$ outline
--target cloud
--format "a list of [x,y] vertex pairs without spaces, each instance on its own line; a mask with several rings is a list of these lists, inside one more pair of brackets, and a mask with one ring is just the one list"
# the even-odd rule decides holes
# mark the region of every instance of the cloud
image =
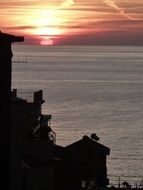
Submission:
[[31,26],[10,26],[8,27],[2,27],[3,29],[10,30],[24,30],[31,29],[35,29],[37,27]]
[[60,6],[63,7],[68,7],[74,4],[75,4],[74,0],[64,0],[61,4]]
[[127,13],[120,7],[116,4],[115,3],[114,1],[110,0],[103,0],[104,3],[109,6],[113,8],[119,12],[121,16],[122,16],[127,19],[132,20],[136,20],[134,18]]

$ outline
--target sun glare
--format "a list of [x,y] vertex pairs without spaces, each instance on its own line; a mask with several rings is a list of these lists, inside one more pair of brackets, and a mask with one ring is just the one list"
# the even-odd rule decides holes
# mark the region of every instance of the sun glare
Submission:
[[54,27],[52,27],[54,28],[50,27],[46,26],[48,27],[39,27],[36,29],[35,29],[34,33],[38,35],[50,35],[48,36],[53,35],[51,36],[62,34],[62,30]]
[[71,7],[74,3],[74,0],[62,0],[64,1],[59,1],[59,3],[54,5],[53,3],[46,3],[38,7],[35,4],[35,7],[29,10],[29,14],[27,15],[23,14],[20,21],[19,19],[17,22],[23,22],[18,24],[20,25],[21,24],[26,27],[23,29],[27,36],[33,36],[33,39],[37,39],[41,41],[41,45],[53,45],[53,44],[57,37],[61,36],[67,33],[68,29],[65,26],[68,24],[66,23],[72,22],[71,14],[70,13],[65,11],[65,8]]
[[38,10],[40,11],[36,14],[33,13],[33,19],[31,20],[29,20],[29,25],[31,25],[34,27],[30,29],[29,28],[27,32],[32,35],[39,36],[49,36],[53,38],[52,41],[50,38],[50,40],[44,37],[43,38],[41,42],[42,45],[53,45],[54,35],[56,39],[56,36],[62,35],[64,34],[66,30],[62,27],[61,28],[62,23],[66,22],[65,21],[65,18],[59,16],[58,14],[58,10],[55,9],[51,10],[46,10],[48,11],[42,10]]
[[41,46],[42,45],[54,45],[54,41],[57,37],[59,35],[63,34],[64,32],[60,29],[57,27],[52,27],[54,28],[50,27],[38,27],[38,28],[33,30],[32,33],[32,34],[40,36],[39,37]]
[[41,45],[45,46],[49,46],[54,45],[54,44],[53,40],[48,37],[43,37],[43,38],[40,43]]

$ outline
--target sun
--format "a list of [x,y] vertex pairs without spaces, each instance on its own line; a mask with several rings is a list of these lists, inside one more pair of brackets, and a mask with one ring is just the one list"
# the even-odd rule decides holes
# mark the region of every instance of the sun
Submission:
[[54,44],[53,40],[46,36],[45,38],[44,36],[40,43],[41,45],[46,46],[50,46],[54,45]]
[[37,26],[32,28],[34,29],[29,29],[28,32],[32,35],[33,35],[37,36],[40,40],[40,44],[43,45],[53,45],[54,43],[54,41],[56,41],[57,36],[63,35],[65,33],[65,29],[58,27],[55,23],[55,25],[51,23],[52,24],[42,25],[43,22],[40,23],[42,24],[37,23],[39,24],[34,24]]
[[40,40],[40,44],[43,45],[54,45],[54,43],[56,40],[57,36],[63,34],[63,31],[57,27],[50,27],[47,26],[43,27],[39,27],[34,31],[35,35],[38,35]]
[[28,36],[34,36],[34,38],[40,40],[40,44],[43,45],[51,45],[56,44],[56,40],[68,32],[68,28],[66,27],[68,23],[72,21],[71,16],[70,14],[66,13],[65,8],[68,8],[74,4],[74,0],[63,0],[58,6],[51,3],[51,5],[48,3],[44,4],[37,8],[36,6],[32,9],[29,11],[29,15],[28,16],[24,16],[22,20],[23,20],[24,23],[22,24],[25,26],[30,26],[25,29],[24,29],[27,35]]

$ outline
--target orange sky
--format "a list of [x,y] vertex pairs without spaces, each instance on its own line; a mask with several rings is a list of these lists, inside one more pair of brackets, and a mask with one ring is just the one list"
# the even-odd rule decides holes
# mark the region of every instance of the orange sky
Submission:
[[9,0],[11,1],[4,0],[0,0],[1,15],[0,20],[0,30],[3,32],[7,32],[13,34],[20,35],[24,35],[27,43],[31,43],[35,42],[40,43],[44,45],[61,44],[77,44],[81,45],[86,44],[122,44],[143,45],[143,0],[75,0]]

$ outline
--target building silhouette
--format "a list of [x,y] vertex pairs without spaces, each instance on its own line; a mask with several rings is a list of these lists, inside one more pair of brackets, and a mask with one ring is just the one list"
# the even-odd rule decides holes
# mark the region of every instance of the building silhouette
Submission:
[[0,32],[0,78],[0,85],[1,89],[0,105],[3,113],[0,116],[1,121],[4,125],[2,144],[4,150],[2,153],[1,158],[2,164],[8,155],[8,160],[4,166],[4,170],[8,166],[9,177],[5,176],[10,183],[9,188],[4,188],[12,190],[44,190],[42,189],[51,190],[67,190],[65,189],[74,190],[96,188],[106,188],[109,182],[107,176],[107,169],[106,162],[107,156],[111,150],[98,142],[99,138],[94,133],[91,137],[85,136],[81,139],[65,147],[56,144],[56,135],[50,125],[51,115],[42,115],[43,93],[41,90],[34,92],[32,101],[30,101],[26,98],[20,97],[17,89],[11,90],[12,55],[11,44],[14,42],[20,42],[25,41],[23,37],[7,34]]

